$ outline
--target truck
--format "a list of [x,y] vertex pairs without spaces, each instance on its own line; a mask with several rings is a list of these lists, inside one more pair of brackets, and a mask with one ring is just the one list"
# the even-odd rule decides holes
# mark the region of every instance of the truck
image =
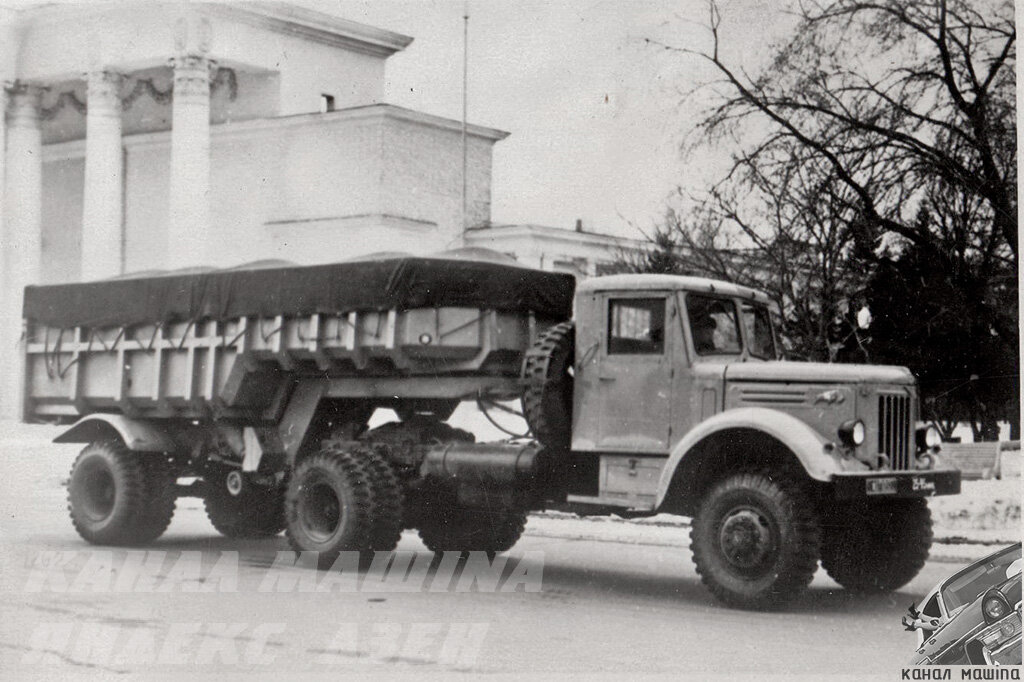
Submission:
[[[493,258],[454,253],[425,257],[398,255],[313,266],[266,264],[217,271],[154,273],[83,283],[26,287],[24,303],[25,415],[31,420],[70,424],[55,442],[85,444],[69,475],[68,500],[72,524],[85,541],[103,545],[140,545],[157,539],[170,524],[178,496],[200,496],[214,528],[232,538],[272,537],[284,531],[293,550],[313,553],[326,568],[344,552],[392,552],[405,529],[416,529],[425,547],[433,551],[504,553],[521,537],[530,511],[549,510],[632,518],[668,513],[691,518],[691,553],[702,583],[725,605],[747,609],[780,608],[802,593],[820,565],[850,591],[891,591],[909,582],[924,565],[933,538],[927,497],[959,493],[960,472],[942,463],[937,429],[921,424],[914,376],[903,367],[783,361],[771,302],[764,293],[727,282],[671,275],[619,274],[582,280]],[[479,443],[474,434],[448,423],[457,406],[467,401],[486,413],[520,404],[531,437]],[[395,418],[369,426],[378,410],[391,410]]]

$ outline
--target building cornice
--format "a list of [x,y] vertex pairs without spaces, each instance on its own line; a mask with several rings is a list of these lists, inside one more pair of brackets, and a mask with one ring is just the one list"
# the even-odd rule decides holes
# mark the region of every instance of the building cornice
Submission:
[[[386,104],[377,104],[338,110],[325,114],[315,113],[269,118],[264,118],[211,125],[211,139],[215,141],[252,137],[269,130],[298,129],[315,125],[324,126],[363,121],[395,120],[438,129],[461,132],[461,122]],[[44,160],[79,158],[84,155],[85,144],[83,139],[77,139],[44,145]],[[166,146],[170,143],[171,130],[126,134],[122,139],[126,148],[138,148],[150,146]],[[508,132],[476,125],[467,125],[467,132],[469,136],[498,142],[508,136]]]
[[[460,132],[463,124],[459,121],[389,104],[377,104],[343,110],[353,116],[360,110],[367,110],[382,109],[385,116],[397,120],[402,120],[441,129]],[[466,124],[467,135],[499,141],[508,137],[511,133],[499,129],[471,124]]]
[[512,225],[502,225],[480,228],[471,228],[466,232],[469,239],[478,238],[482,240],[487,239],[504,239],[523,238],[537,240],[553,241],[572,244],[587,244],[595,246],[602,246],[611,245],[633,249],[641,249],[648,246],[647,242],[640,239],[531,224],[516,224]]
[[[244,23],[271,31],[360,53],[385,58],[404,49],[413,41],[412,37],[281,2],[248,2],[151,3],[156,6],[182,8],[187,8],[206,16]],[[84,3],[80,5],[53,3],[31,5],[18,11],[16,16],[27,23],[54,23],[113,13],[122,10],[136,9],[142,4],[105,3]]]
[[203,3],[197,7],[206,14],[236,19],[255,26],[348,50],[385,58],[405,48],[413,41],[412,37],[281,2],[231,2],[227,3]]

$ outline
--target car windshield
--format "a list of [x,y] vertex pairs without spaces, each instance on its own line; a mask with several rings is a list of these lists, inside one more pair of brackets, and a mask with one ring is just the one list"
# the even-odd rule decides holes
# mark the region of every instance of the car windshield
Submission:
[[994,556],[973,565],[950,579],[942,588],[942,599],[948,614],[967,604],[971,603],[987,590],[1004,582],[1016,572],[1020,571],[1021,547],[1019,543]]
[[739,327],[734,303],[727,299],[690,293],[687,298],[690,325],[696,351],[699,355],[722,354],[739,354],[741,350]]

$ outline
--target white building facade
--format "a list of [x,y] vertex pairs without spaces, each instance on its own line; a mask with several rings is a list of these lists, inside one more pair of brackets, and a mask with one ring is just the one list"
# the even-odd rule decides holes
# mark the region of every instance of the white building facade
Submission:
[[[135,3],[115,5],[50,5],[0,13],[0,102],[6,112],[0,134],[0,237],[3,296],[0,324],[0,413],[13,417],[20,402],[18,347],[23,286],[105,278],[128,272],[200,266],[229,266],[268,258],[315,264],[389,249],[419,254],[463,245],[462,123],[383,104],[385,59],[410,44],[410,37],[280,3]],[[466,127],[467,191],[465,225],[489,223],[492,147],[506,132],[470,125]]]
[[[484,247],[511,254],[526,265],[593,276],[627,240],[529,225],[490,228],[492,147],[508,134],[383,103],[386,59],[409,45],[413,38],[282,3],[151,3],[43,5],[18,11],[0,9],[0,104],[6,112],[0,134],[0,348],[0,416],[18,416],[21,400],[19,344],[23,287],[32,283],[54,284],[197,266],[226,267],[259,260],[281,259],[303,264],[335,261],[376,252],[429,253],[459,247]],[[466,149],[465,208],[463,202],[463,143]]]

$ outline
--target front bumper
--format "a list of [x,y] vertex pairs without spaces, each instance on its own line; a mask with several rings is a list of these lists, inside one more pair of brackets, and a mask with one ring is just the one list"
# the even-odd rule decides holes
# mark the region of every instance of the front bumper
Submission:
[[833,495],[839,500],[870,499],[914,498],[958,494],[961,490],[961,471],[954,469],[941,470],[852,472],[832,475]]

